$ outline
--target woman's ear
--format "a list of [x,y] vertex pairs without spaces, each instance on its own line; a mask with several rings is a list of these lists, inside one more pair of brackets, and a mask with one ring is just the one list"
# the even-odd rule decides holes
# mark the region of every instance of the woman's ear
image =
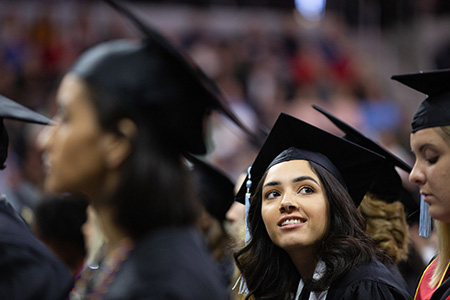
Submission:
[[131,152],[131,145],[133,140],[137,134],[137,127],[135,123],[129,119],[121,119],[118,124],[118,130],[120,134],[112,133],[106,134],[104,143],[105,151],[105,159],[106,163],[109,168],[116,168],[120,166],[125,160]]

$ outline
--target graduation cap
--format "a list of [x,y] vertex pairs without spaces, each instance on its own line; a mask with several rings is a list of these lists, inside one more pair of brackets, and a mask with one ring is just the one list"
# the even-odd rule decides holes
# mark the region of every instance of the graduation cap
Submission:
[[408,164],[374,141],[367,137],[357,130],[320,107],[313,105],[313,108],[322,113],[342,131],[345,133],[343,138],[370,150],[384,157],[385,159],[385,163],[381,165],[380,170],[374,181],[368,190],[374,194],[380,196],[384,201],[389,202],[400,200],[404,205],[407,213],[413,213],[419,209],[419,201],[411,196],[410,192],[406,191],[402,184],[401,178],[395,169],[396,166],[410,174],[411,168]]
[[8,135],[5,127],[3,123],[3,119],[9,119],[33,123],[41,124],[45,125],[52,124],[51,120],[25,107],[20,104],[1,95],[0,96],[0,121],[1,125],[0,132],[0,169],[4,169],[5,165],[4,164],[6,160],[9,141]]
[[204,139],[204,119],[215,109],[222,112],[238,125],[256,143],[256,137],[241,122],[229,108],[223,95],[213,81],[202,72],[199,68],[190,58],[179,51],[164,37],[137,18],[132,12],[116,1],[104,0],[110,5],[134,24],[143,36],[142,41],[138,42],[129,40],[116,40],[102,43],[86,51],[75,64],[71,71],[93,85],[100,88],[111,96],[127,103],[129,109],[135,112],[145,113],[147,117],[155,122],[163,135],[171,137],[165,141],[175,144],[183,152],[190,152],[194,154],[204,154],[206,150]]
[[226,214],[233,202],[234,198],[234,184],[226,174],[214,166],[192,155],[186,155],[186,157],[191,164],[190,171],[196,184],[198,193],[202,204],[204,206],[208,213],[221,222],[226,219]]
[[423,101],[414,115],[413,119],[411,124],[412,128],[411,132],[413,133],[419,130],[427,128],[450,125],[450,90],[449,86],[450,78],[450,69],[449,69],[398,75],[395,75],[390,78],[427,95],[427,98]]
[[[236,200],[243,203],[247,192],[253,196],[257,185],[268,168],[278,162],[290,160],[303,159],[317,163],[329,171],[348,191],[356,206],[358,206],[377,173],[382,157],[371,151],[291,116],[282,112],[278,118],[250,169],[245,182],[237,193]],[[246,181],[250,178],[251,182],[250,187]]]

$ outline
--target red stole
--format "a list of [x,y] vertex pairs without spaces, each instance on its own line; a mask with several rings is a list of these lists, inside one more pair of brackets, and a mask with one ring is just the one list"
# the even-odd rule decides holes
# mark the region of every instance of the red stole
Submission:
[[448,271],[449,265],[447,265],[447,267],[443,275],[436,286],[432,288],[429,285],[437,263],[437,259],[434,259],[427,267],[423,273],[418,285],[414,299],[415,300],[429,300],[437,289],[448,276]]

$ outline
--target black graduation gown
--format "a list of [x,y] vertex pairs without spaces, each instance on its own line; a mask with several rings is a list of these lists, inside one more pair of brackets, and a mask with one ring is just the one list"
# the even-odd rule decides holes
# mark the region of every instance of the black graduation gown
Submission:
[[156,230],[145,237],[138,243],[128,259],[123,263],[107,293],[103,299],[108,300],[148,299],[155,300],[216,300],[229,299],[229,293],[216,264],[212,261],[198,232],[192,228],[167,228]]
[[412,297],[408,291],[405,283],[399,272],[393,272],[380,262],[376,260],[370,263],[362,265],[350,271],[337,281],[331,285],[327,295],[326,300],[345,299],[345,300],[360,299],[393,300],[403,300],[412,299]]
[[445,300],[450,298],[450,278],[447,278],[439,287],[433,294],[430,300]]
[[3,196],[0,200],[0,299],[17,300],[62,300],[66,298],[73,285],[72,275],[67,267],[33,235],[27,224],[23,220],[15,211]]

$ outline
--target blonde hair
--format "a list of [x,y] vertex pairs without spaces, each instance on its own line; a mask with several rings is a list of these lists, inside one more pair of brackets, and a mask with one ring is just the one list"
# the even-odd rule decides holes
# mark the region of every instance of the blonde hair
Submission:
[[438,244],[437,248],[438,252],[437,263],[433,273],[432,278],[429,284],[432,288],[438,285],[440,280],[444,274],[450,261],[450,241],[449,237],[450,233],[450,224],[435,220],[434,222],[437,236]]
[[364,197],[358,209],[366,220],[366,232],[375,242],[376,246],[384,251],[390,258],[392,262],[396,264],[400,261],[407,259],[408,254],[409,232],[404,211],[404,207],[402,203],[398,201],[392,203],[388,203],[378,200],[376,196],[368,192]]
[[[437,250],[438,254],[436,264],[429,286],[433,288],[438,285],[440,280],[444,274],[450,261],[450,224],[436,220],[434,221],[438,243]],[[446,143],[450,146],[450,126],[443,126],[441,127],[435,127],[438,134],[443,138]]]

